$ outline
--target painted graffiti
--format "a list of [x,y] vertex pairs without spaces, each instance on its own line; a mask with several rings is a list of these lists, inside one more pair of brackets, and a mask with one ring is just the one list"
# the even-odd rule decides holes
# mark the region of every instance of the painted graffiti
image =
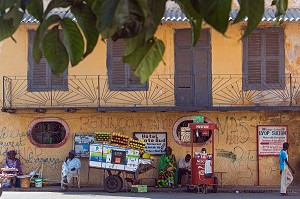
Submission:
[[81,130],[85,130],[85,131],[89,130],[102,129],[118,129],[125,130],[134,128],[136,132],[137,131],[156,131],[170,128],[174,123],[175,122],[171,119],[162,119],[162,120],[158,118],[157,119],[147,118],[134,118],[114,117],[90,116],[91,117],[82,117],[80,118],[81,124]]
[[21,161],[23,169],[28,172],[34,170],[42,164],[48,169],[53,170],[60,168],[63,162],[64,161],[54,155],[50,157],[45,156],[42,148],[38,148],[28,143],[30,143],[27,136],[27,132],[23,132],[19,130],[10,130],[6,127],[2,127],[0,130],[0,163],[2,167],[5,163],[7,151],[14,149],[18,152],[18,156]]

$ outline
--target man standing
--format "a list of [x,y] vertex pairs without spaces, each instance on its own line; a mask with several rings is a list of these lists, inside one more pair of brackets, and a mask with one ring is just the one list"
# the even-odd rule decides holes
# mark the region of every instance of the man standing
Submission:
[[178,178],[178,186],[181,187],[181,179],[184,174],[189,173],[190,173],[191,165],[191,156],[192,155],[188,154],[186,156],[180,159],[179,163]]
[[69,153],[69,155],[66,159],[62,166],[62,173],[61,188],[64,192],[67,188],[67,184],[69,183],[73,176],[77,175],[78,173],[78,171],[81,167],[81,161],[77,158],[75,158],[75,150],[71,150]]
[[[292,167],[288,161],[288,158],[287,151],[289,147],[289,145],[286,141],[284,144],[283,142],[283,148],[280,152],[279,156],[280,160],[280,167],[281,181],[281,185],[280,194],[283,196],[288,195],[287,192],[287,188],[291,183],[293,181],[293,177],[292,174],[293,172],[294,175],[295,171]],[[292,173],[291,172],[292,170]]]

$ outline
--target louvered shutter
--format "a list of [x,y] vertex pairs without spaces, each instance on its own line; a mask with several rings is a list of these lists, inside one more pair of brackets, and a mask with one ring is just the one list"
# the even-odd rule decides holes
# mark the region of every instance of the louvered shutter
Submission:
[[28,70],[28,82],[29,80],[28,87],[29,85],[28,90],[33,91],[42,91],[47,89],[49,83],[49,79],[47,73],[47,63],[45,59],[43,57],[40,62],[41,63],[36,63],[34,62],[32,53],[34,38],[35,34],[35,30],[29,30],[28,33],[29,38],[28,41],[28,65],[29,63]]
[[191,30],[189,29],[178,29],[180,30],[176,30],[175,35],[175,101],[177,106],[190,106],[194,104],[193,82],[192,63],[191,34]]
[[266,76],[266,80],[265,80],[267,84],[276,84],[280,83],[280,78],[284,78],[280,76],[280,69],[282,64],[283,66],[282,59],[282,52],[284,48],[282,44],[284,43],[281,40],[281,36],[280,34],[282,29],[276,28],[271,28],[273,29],[268,29],[265,31],[266,49],[266,64],[265,68]]
[[262,68],[261,69],[262,63],[262,43],[261,30],[255,30],[247,37],[248,45],[248,50],[247,48],[248,53],[246,58],[247,60],[246,65],[247,63],[247,71],[246,71],[248,78],[248,84],[261,84]]
[[135,76],[129,64],[123,62],[122,57],[124,54],[125,45],[125,41],[120,39],[120,40],[115,41],[115,42],[111,40],[108,41],[108,50],[107,54],[108,58],[107,60],[108,64],[109,78],[110,85],[110,89],[115,90],[125,90],[129,91],[138,90],[147,90],[148,86],[148,84],[141,85],[139,77]]

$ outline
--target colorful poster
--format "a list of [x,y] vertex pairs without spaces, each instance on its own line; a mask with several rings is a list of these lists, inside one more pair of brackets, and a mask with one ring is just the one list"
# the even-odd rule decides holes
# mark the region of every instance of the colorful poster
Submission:
[[279,126],[273,125],[275,126],[267,125],[259,125],[257,126],[258,144],[258,155],[263,156],[278,156],[284,142],[287,142],[287,138],[288,132],[287,126]]
[[76,155],[76,157],[89,157],[89,144],[93,142],[94,142],[94,135],[76,135],[75,133],[74,142],[74,148]]

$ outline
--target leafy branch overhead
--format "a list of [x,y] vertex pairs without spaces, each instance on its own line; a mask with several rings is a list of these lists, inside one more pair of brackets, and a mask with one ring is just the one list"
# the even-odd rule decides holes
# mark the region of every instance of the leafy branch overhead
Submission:
[[[44,56],[47,60],[53,72],[60,75],[69,65],[75,66],[93,51],[98,41],[99,36],[104,41],[108,39],[115,41],[119,39],[125,39],[125,44],[124,61],[130,64],[134,70],[134,74],[140,77],[142,83],[146,82],[162,59],[165,49],[163,41],[155,37],[156,30],[160,24],[166,8],[166,0],[52,0],[45,8],[42,0],[0,0],[0,41],[10,37],[13,39],[13,34],[17,30],[24,15],[27,11],[40,22],[35,35],[33,51],[34,60],[37,62]],[[193,45],[196,44],[200,35],[203,21],[208,24],[221,33],[225,34],[229,24],[228,20],[233,0],[174,0],[179,6],[189,20],[192,31]],[[265,0],[238,0],[240,7],[239,11],[234,23],[238,23],[247,18],[247,26],[244,33],[244,37],[251,33],[259,23],[264,13]],[[272,6],[276,6],[276,16],[279,22],[280,17],[285,14],[288,7],[288,0],[272,0]],[[63,9],[63,13],[70,13],[76,18],[76,22],[55,12],[53,12],[58,9]],[[60,36],[60,29],[62,29],[63,37]]]

